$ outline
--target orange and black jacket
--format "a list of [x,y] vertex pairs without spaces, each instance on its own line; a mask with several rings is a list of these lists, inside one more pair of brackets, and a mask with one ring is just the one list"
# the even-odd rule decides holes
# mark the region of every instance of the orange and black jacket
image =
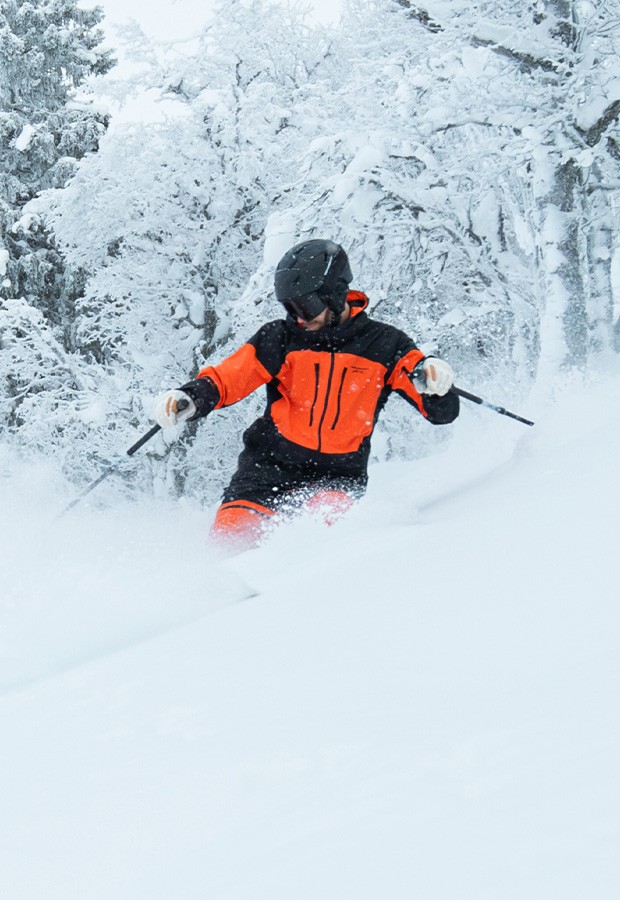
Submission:
[[266,323],[251,339],[220,364],[202,369],[195,380],[182,387],[195,401],[200,417],[215,409],[232,405],[263,385],[267,387],[267,405],[264,414],[244,434],[245,445],[283,464],[333,474],[362,475],[366,470],[370,448],[370,438],[379,414],[391,392],[398,393],[434,425],[453,422],[459,411],[459,397],[451,391],[443,397],[419,394],[413,382],[411,374],[424,355],[407,335],[393,326],[370,319],[364,311],[368,304],[366,294],[350,290],[347,300],[352,313],[343,325],[311,332],[299,328],[291,317]]

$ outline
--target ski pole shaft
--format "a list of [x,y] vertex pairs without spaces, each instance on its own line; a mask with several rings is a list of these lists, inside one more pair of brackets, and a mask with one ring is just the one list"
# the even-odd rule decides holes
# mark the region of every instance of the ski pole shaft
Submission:
[[514,413],[509,411],[502,407],[489,402],[469,392],[455,386],[450,389],[459,396],[470,401],[490,409],[500,414],[514,419],[529,426],[533,426],[534,422]]
[[[131,457],[161,429],[160,425],[156,424],[126,451],[126,455]],[[183,409],[188,405],[185,401],[180,401],[179,406],[180,408],[180,403],[184,403]]]
[[[70,510],[80,503],[83,499],[120,466],[124,459],[121,459],[109,467],[75,499],[59,514],[57,518],[61,518]],[[137,441],[125,452],[127,456],[132,457],[140,448],[154,437],[161,429],[160,425],[156,424]],[[177,411],[182,411],[189,406],[189,401],[185,400],[180,400],[177,404]]]
[[[527,419],[507,410],[500,406],[489,402],[478,396],[456,386],[454,385],[449,389],[458,396],[490,409],[500,414],[514,419],[529,426],[533,426],[535,423]],[[426,378],[421,362],[413,371],[412,376],[414,384],[418,381],[418,389],[423,388],[426,384]]]
[[76,498],[57,516],[57,520],[61,518],[68,512],[76,506],[92,491],[115,470],[119,466],[121,461],[111,466],[106,470],[92,483]]

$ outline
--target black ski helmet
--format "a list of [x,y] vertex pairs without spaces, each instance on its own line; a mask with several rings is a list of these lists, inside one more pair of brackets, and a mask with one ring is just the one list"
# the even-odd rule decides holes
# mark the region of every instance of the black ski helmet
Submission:
[[276,297],[293,317],[298,316],[308,321],[322,313],[327,307],[338,317],[344,310],[348,287],[353,278],[347,255],[341,245],[329,240],[315,239],[297,244],[284,255],[277,266],[274,280]]

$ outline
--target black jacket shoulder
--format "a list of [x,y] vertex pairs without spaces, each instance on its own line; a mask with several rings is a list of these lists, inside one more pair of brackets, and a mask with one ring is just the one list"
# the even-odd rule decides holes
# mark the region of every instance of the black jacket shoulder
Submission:
[[257,359],[272,376],[276,375],[283,365],[287,350],[288,340],[288,332],[285,320],[279,319],[264,324],[247,342],[255,348]]

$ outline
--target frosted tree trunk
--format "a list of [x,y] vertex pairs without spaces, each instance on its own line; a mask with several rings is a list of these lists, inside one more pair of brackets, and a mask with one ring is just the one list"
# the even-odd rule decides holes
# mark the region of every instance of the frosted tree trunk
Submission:
[[[565,158],[555,171],[554,186],[549,198],[564,219],[559,224],[557,247],[547,244],[547,271],[553,284],[553,299],[547,315],[547,335],[551,332],[553,318],[557,329],[560,313],[564,332],[560,341],[555,337],[555,349],[563,341],[565,354],[562,364],[581,365],[613,348],[620,349],[614,337],[614,317],[612,275],[613,249],[617,239],[613,202],[620,153],[613,134],[620,117],[618,90],[607,73],[615,70],[617,53],[614,35],[617,28],[617,6],[606,4],[599,8],[572,0],[550,0],[544,6],[554,20],[551,32],[566,49],[559,58],[561,63],[568,66],[564,85],[569,113],[562,134],[562,139],[556,148]],[[598,110],[596,121],[588,118],[590,109]],[[603,98],[607,105],[598,109]]]
[[586,230],[589,288],[587,328],[590,354],[604,353],[613,348],[613,297],[611,264],[612,260],[614,239],[613,224],[612,195],[598,184],[592,191],[589,198],[589,222]]
[[564,362],[568,365],[574,365],[584,359],[587,351],[587,316],[586,312],[587,244],[583,234],[583,226],[585,207],[581,170],[572,160],[560,166],[556,172],[556,182],[553,201],[562,214],[563,224],[563,232],[559,237],[557,248],[561,258],[555,274],[561,279],[565,300],[565,306],[563,316],[563,325],[567,356]]

